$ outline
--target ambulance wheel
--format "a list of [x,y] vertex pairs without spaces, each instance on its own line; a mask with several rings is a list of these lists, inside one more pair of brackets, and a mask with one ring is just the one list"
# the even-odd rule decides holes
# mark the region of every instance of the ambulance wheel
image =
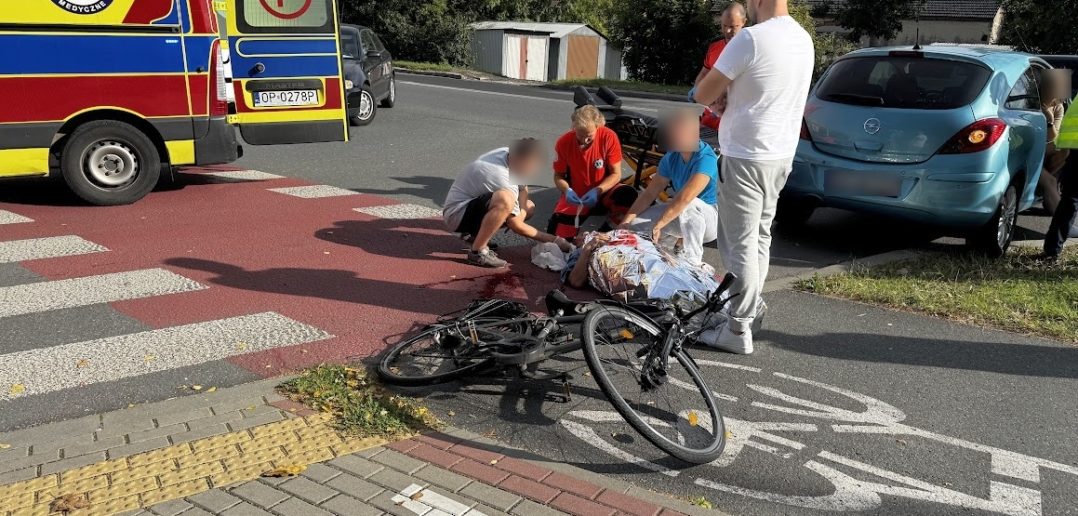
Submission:
[[374,95],[370,87],[365,85],[361,89],[358,108],[355,115],[350,118],[351,125],[356,126],[366,126],[371,124],[375,118],[377,113],[377,103]]
[[79,197],[89,203],[102,206],[131,204],[146,196],[158,184],[162,167],[160,155],[153,142],[141,131],[127,123],[110,120],[101,120],[83,124],[70,134],[63,148],[60,160],[61,172],[68,187]]

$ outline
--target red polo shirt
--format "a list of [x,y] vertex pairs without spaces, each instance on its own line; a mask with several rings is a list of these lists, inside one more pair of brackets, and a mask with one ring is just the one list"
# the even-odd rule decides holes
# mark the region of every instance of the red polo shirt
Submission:
[[577,194],[582,195],[601,183],[607,173],[607,165],[622,162],[622,152],[619,138],[614,131],[605,126],[599,128],[592,143],[582,150],[576,139],[575,132],[569,131],[557,140],[555,147],[556,157],[553,168],[555,173],[566,178],[572,188]]
[[708,70],[712,69],[712,68],[727,45],[726,39],[721,38],[712,42],[708,48],[705,57],[703,67]]

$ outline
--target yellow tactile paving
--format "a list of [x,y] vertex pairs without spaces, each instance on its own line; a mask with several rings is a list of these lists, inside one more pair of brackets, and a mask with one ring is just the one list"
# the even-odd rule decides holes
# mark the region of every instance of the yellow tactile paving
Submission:
[[383,444],[385,440],[376,438],[358,439],[344,437],[331,427],[332,415],[320,414],[303,418],[294,418],[250,429],[159,449],[125,458],[106,461],[0,487],[0,516],[47,516],[56,497],[71,494],[86,494],[91,507],[70,512],[68,516],[106,516],[192,495],[214,488],[254,479],[268,470],[284,465],[315,463]]

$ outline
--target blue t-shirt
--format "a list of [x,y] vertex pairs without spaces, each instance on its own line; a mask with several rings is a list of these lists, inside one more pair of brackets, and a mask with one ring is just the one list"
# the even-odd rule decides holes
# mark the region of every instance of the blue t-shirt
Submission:
[[709,184],[701,192],[698,197],[705,202],[711,205],[717,205],[718,171],[718,158],[711,146],[701,140],[698,149],[686,163],[680,152],[668,152],[659,163],[659,175],[670,180],[675,192],[679,192],[690,180],[697,173],[707,175],[710,179]]

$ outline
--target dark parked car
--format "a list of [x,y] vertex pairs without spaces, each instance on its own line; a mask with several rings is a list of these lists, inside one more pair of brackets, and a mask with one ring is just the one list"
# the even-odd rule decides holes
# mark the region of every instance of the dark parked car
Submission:
[[392,56],[377,35],[367,27],[346,24],[341,26],[341,36],[342,54],[346,82],[347,106],[350,124],[360,126],[369,125],[375,118],[378,107],[392,108],[396,100],[395,72],[392,61]]

